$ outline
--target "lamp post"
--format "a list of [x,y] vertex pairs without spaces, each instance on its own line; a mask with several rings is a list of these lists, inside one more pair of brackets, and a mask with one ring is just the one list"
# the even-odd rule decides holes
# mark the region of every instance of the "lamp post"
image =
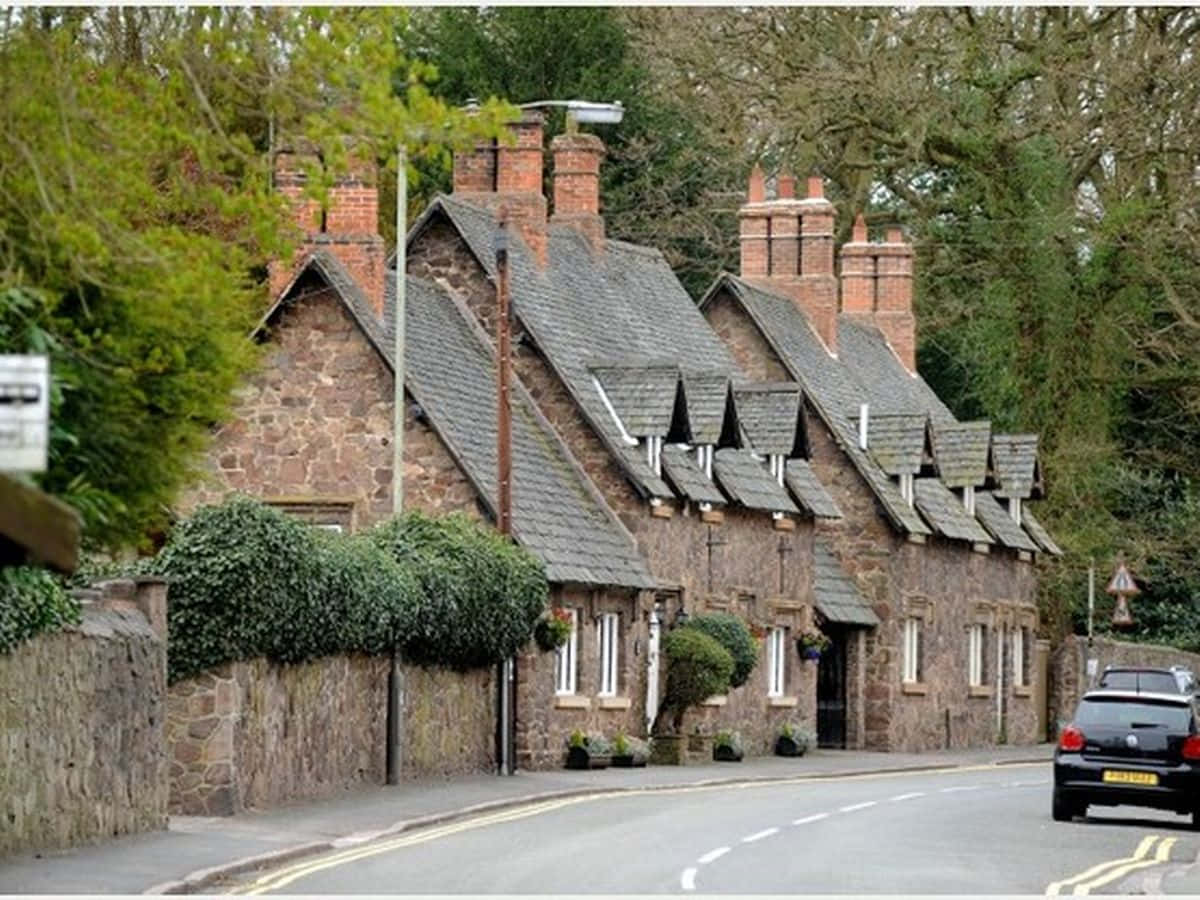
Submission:
[[[403,482],[405,347],[406,303],[406,231],[405,227],[407,199],[406,148],[402,142],[397,149],[396,259],[393,360],[394,373],[393,462],[392,482],[393,518],[402,514],[404,497]],[[393,647],[388,682],[388,725],[386,782],[390,785],[400,784],[403,754],[404,676],[398,648]]]

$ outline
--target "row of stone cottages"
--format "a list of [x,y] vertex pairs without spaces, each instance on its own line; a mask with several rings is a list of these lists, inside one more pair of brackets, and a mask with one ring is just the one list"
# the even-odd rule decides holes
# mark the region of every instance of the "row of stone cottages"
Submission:
[[[763,637],[761,662],[747,685],[709,700],[685,727],[739,729],[750,753],[766,751],[784,720],[816,729],[824,746],[901,750],[1039,740],[1030,666],[1037,624],[1034,558],[1060,552],[1028,507],[1044,495],[1035,434],[993,434],[988,422],[958,422],[914,368],[913,251],[896,229],[873,243],[860,220],[834,260],[834,210],[816,177],[798,200],[793,179],[781,174],[772,200],[756,168],[740,215],[741,273],[720,275],[697,305],[656,250],[609,238],[598,206],[602,141],[582,132],[554,137],[553,212],[543,194],[543,120],[530,112],[514,125],[515,146],[484,145],[455,157],[454,193],[431,202],[407,237],[404,491],[407,505],[438,514],[458,510],[495,519],[494,229],[499,205],[509,210],[513,338],[513,533],[546,563],[554,602],[574,618],[573,638],[556,654],[529,652],[517,661],[516,754],[521,767],[560,766],[565,738],[576,729],[644,735],[662,687],[657,652],[660,633],[690,613],[731,610]],[[276,187],[292,198],[305,241],[293,264],[272,268],[273,301],[260,334],[271,345],[263,369],[240,391],[236,417],[216,434],[208,482],[189,497],[188,506],[244,491],[320,524],[354,530],[391,514],[394,272],[377,229],[378,202],[372,176],[351,176],[340,182],[324,215],[303,198],[303,159],[286,151],[276,158]],[[799,658],[793,638],[817,626],[834,641],[818,665]]]

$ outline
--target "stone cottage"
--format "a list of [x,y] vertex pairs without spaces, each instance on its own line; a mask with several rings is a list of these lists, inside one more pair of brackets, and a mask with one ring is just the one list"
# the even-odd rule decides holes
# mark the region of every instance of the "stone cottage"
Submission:
[[[766,752],[783,721],[818,729],[824,745],[900,749],[988,743],[1001,731],[1014,742],[1034,739],[1027,667],[1036,619],[1032,558],[1056,549],[1022,504],[1041,495],[1035,437],[993,435],[986,423],[957,423],[894,348],[911,359],[911,251],[902,243],[846,245],[841,282],[835,274],[831,206],[817,196],[794,201],[788,178],[769,202],[756,175],[743,217],[743,273],[720,276],[697,307],[657,251],[608,237],[599,206],[600,140],[575,132],[553,138],[553,214],[542,192],[544,141],[542,118],[531,111],[513,126],[515,143],[481,146],[456,156],[453,194],[435,199],[407,234],[404,470],[406,506],[437,512],[460,509],[494,522],[496,514],[495,222],[502,206],[508,221],[513,351],[513,534],[546,563],[555,603],[576,625],[564,649],[547,655],[532,649],[517,661],[517,761],[528,768],[560,765],[566,736],[575,730],[644,734],[660,698],[659,636],[689,616],[720,610],[742,616],[761,639],[761,661],[746,685],[710,700],[687,720],[687,729],[738,728],[751,752]],[[344,179],[323,217],[302,198],[301,160],[286,152],[277,158],[276,186],[293,198],[306,241],[292,264],[272,267],[273,302],[258,332],[269,345],[263,369],[241,391],[236,417],[216,433],[209,480],[189,502],[217,498],[231,489],[251,493],[318,524],[352,531],[391,515],[392,332],[395,282],[377,233],[377,194],[366,173]],[[835,641],[819,663],[801,660],[794,639],[818,627]],[[883,274],[907,266],[906,308]],[[860,267],[859,281],[847,280],[849,259]]]

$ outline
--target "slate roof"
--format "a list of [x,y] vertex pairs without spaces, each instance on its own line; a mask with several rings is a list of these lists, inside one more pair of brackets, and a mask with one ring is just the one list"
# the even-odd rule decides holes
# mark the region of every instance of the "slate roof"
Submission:
[[677,446],[667,445],[662,448],[661,459],[664,473],[668,480],[680,494],[692,501],[720,505],[727,504],[726,498],[700,467],[693,454]]
[[927,420],[925,415],[895,414],[872,414],[869,410],[867,418],[868,440],[868,452],[888,475],[910,474],[915,475],[920,472],[925,445]]
[[[732,375],[738,370],[727,348],[706,322],[659,251],[608,239],[601,254],[593,254],[587,239],[574,228],[552,224],[547,227],[547,266],[540,269],[523,239],[509,241],[510,279],[513,312],[582,409],[583,413],[625,468],[627,476],[644,496],[674,497],[666,483],[652,472],[641,453],[629,453],[591,380],[586,363],[596,358],[629,357],[673,361],[683,371],[701,370]],[[410,242],[433,216],[448,215],[486,271],[494,276],[492,253],[493,214],[451,196],[436,199],[408,233]]]
[[[701,302],[701,309],[723,286],[728,288],[750,315],[833,434],[840,447],[873,490],[889,520],[902,532],[927,535],[931,532],[877,463],[858,447],[857,434],[847,412],[866,402],[879,409],[900,408],[913,412],[926,410],[932,417],[951,418],[949,412],[921,379],[910,376],[879,334],[873,337],[861,333],[864,329],[842,316],[839,323],[839,342],[848,341],[846,356],[859,351],[883,372],[866,384],[858,380],[853,370],[828,353],[806,317],[791,300],[760,289],[738,277],[725,273],[719,277]],[[883,382],[891,382],[891,391],[879,393]]]
[[[629,532],[624,529],[519,383],[514,384],[512,431],[513,459],[513,532],[518,541],[545,562],[548,579],[557,582],[647,588],[656,586]],[[494,354],[482,333],[453,297],[425,280],[409,277],[406,282],[406,387],[422,408],[439,436],[485,502],[494,513],[496,416]],[[375,317],[360,289],[333,255],[319,250],[304,264],[293,285],[310,272],[317,272],[339,295],[364,334],[394,372],[394,272],[388,274],[387,327]]]
[[914,482],[916,506],[937,532],[944,537],[978,543],[990,544],[994,541],[974,517],[969,514],[960,498],[936,478],[915,478]]
[[990,437],[990,421],[962,422],[943,422],[934,422],[932,430],[932,441],[935,463],[940,478],[947,487],[955,488],[983,486],[987,478]]
[[815,517],[835,519],[842,518],[842,512],[817,478],[808,461],[801,459],[790,459],[786,461],[785,476],[785,484],[802,508]]
[[997,497],[1029,499],[1035,492],[1041,496],[1037,458],[1038,434],[992,435],[992,453],[998,487],[995,492]]
[[814,591],[816,607],[827,620],[840,623],[867,626],[877,626],[881,621],[862,595],[853,579],[847,576],[827,543],[818,536],[814,541]]
[[[683,383],[689,423],[692,434],[692,441],[697,444],[715,445],[725,440],[736,441],[736,412],[730,405],[730,379],[727,372],[684,372]],[[727,416],[734,420],[727,422]]]
[[800,513],[782,485],[773,478],[763,462],[756,460],[749,450],[726,448],[715,451],[713,465],[714,477],[727,495],[735,501],[748,508],[775,512]]
[[587,367],[600,384],[627,432],[634,437],[665,436],[670,432],[680,376],[678,367],[672,363],[650,364],[594,364]]
[[801,407],[801,390],[799,384],[786,382],[737,386],[734,390],[734,401],[739,423],[752,449],[762,454],[778,454],[786,457],[807,456],[800,415]]
[[1063,552],[1040,523],[1034,517],[1023,504],[1021,514],[1023,527],[1040,547],[1048,553],[1054,556],[1062,556]]
[[997,542],[1014,549],[1036,552],[1041,552],[1041,548],[1031,540],[1029,536],[1013,519],[991,492],[985,491],[977,491],[975,496],[976,516]]

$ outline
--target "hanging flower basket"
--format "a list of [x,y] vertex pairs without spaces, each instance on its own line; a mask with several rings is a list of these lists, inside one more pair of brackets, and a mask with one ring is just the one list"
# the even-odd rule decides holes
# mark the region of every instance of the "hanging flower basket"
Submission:
[[564,645],[569,638],[571,631],[571,621],[570,614],[565,610],[558,608],[552,608],[547,616],[537,622],[534,631],[534,639],[539,648],[546,652],[555,651]]
[[818,631],[808,631],[801,634],[797,639],[797,649],[802,659],[811,660],[818,660],[823,652],[829,648],[831,641],[826,635]]

